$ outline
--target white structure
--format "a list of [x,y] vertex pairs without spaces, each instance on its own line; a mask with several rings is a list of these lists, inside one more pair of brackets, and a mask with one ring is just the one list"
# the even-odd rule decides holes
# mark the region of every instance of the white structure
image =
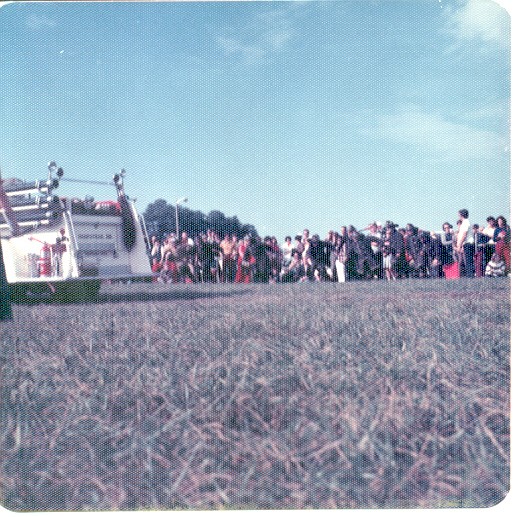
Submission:
[[125,194],[123,184],[124,170],[114,176],[112,184],[116,187],[117,200],[96,202],[91,199],[82,200],[57,197],[54,193],[64,172],[54,162],[49,162],[48,179],[29,183],[13,180],[0,182],[0,232],[6,275],[15,299],[19,296],[59,296],[65,298],[90,298],[97,295],[102,280],[124,279],[152,276],[148,255],[148,238],[143,219]]

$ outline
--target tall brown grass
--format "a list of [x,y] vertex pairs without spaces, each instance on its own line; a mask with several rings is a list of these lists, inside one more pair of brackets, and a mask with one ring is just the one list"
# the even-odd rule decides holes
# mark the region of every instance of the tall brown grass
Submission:
[[491,506],[502,500],[509,489],[509,390],[510,304],[508,279],[482,279],[456,281],[410,281],[394,283],[307,284],[289,285],[104,286],[98,303],[16,305],[13,322],[1,323],[0,448],[1,503],[11,510],[80,510],[137,509],[479,507]]

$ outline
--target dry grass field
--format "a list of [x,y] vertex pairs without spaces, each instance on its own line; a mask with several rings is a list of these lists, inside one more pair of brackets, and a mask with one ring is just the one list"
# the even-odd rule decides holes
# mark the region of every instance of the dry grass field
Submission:
[[270,285],[172,285],[142,284],[103,286],[98,303],[14,305],[14,322],[0,323],[0,502],[10,510],[47,510],[297,508],[488,507],[500,502],[509,490],[510,279],[423,280],[373,283]]

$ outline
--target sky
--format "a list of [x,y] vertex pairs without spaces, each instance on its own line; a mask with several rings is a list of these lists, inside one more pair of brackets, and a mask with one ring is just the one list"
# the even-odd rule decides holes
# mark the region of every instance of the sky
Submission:
[[[306,228],[321,235],[350,223],[361,229],[373,221],[391,220],[404,227],[408,222],[426,230],[440,230],[443,221],[456,222],[458,209],[469,208],[471,223],[484,224],[487,215],[510,217],[510,16],[507,1],[477,0],[346,0],[338,1],[277,2],[63,3],[59,2],[11,3],[0,7],[0,165],[2,176],[29,180],[45,177],[50,159],[63,167],[67,178],[107,181],[123,167],[126,171],[126,192],[136,199],[140,212],[159,197],[174,205],[178,198],[188,197],[187,208],[207,213],[215,209],[255,226],[260,235],[292,236]],[[98,200],[113,197],[114,188],[62,182],[60,195],[92,195]]]

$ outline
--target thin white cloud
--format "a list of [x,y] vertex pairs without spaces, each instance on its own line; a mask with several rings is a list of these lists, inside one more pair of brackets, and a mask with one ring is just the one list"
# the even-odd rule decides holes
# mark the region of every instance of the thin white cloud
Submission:
[[225,53],[241,59],[246,62],[256,62],[274,53],[280,52],[285,49],[294,34],[291,20],[288,15],[288,9],[275,9],[259,14],[248,23],[239,27],[227,27],[223,34],[216,36],[215,40],[217,44]]
[[57,26],[57,22],[49,17],[42,15],[37,15],[31,14],[33,15],[28,16],[25,22],[26,27],[31,30],[39,30],[52,29]]
[[292,37],[292,32],[288,30],[279,30],[281,31],[272,32],[268,35],[268,39],[270,44],[273,49],[277,50],[281,50]]
[[439,114],[425,112],[416,106],[407,106],[394,114],[379,116],[375,129],[367,131],[368,135],[398,143],[409,145],[414,148],[414,152],[424,153],[444,161],[483,159],[498,157],[507,149],[507,139],[496,132],[480,129],[466,123],[460,123],[447,120]]
[[216,38],[216,41],[220,48],[224,50],[228,54],[233,54],[242,57],[247,61],[251,61],[262,58],[266,53],[266,49],[260,44],[245,44],[235,38],[221,36]]
[[445,14],[447,17],[447,31],[456,38],[459,42],[463,41],[470,42],[474,40],[478,40],[485,45],[496,45],[504,48],[508,48],[510,44],[510,18],[509,14],[506,10],[493,0],[465,0],[457,10],[450,7],[446,9]]
[[485,104],[485,105],[476,109],[464,112],[463,116],[465,120],[478,121],[495,121],[498,123],[509,125],[510,109],[510,104],[509,100],[499,101]]

